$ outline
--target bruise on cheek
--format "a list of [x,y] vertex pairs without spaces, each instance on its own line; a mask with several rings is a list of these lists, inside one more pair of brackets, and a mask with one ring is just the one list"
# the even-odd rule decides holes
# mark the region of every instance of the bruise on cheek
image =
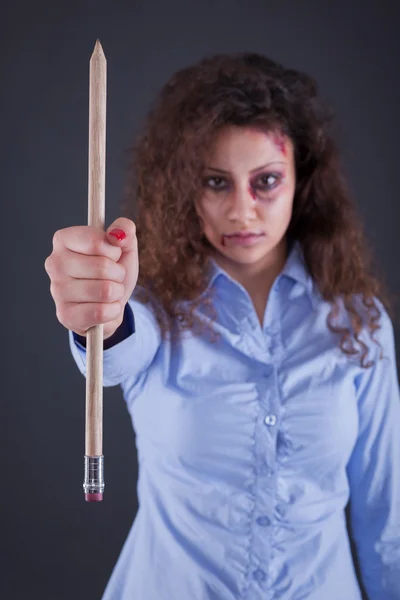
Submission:
[[250,184],[249,188],[249,192],[255,202],[256,198],[257,200],[257,196],[255,191]]
[[285,156],[287,155],[287,151],[285,139],[284,139],[283,135],[275,133],[273,136],[273,140],[275,144],[283,155]]

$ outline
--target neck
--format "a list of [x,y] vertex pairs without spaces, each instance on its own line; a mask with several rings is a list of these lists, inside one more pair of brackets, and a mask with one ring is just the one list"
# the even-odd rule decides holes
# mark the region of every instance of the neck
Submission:
[[261,321],[268,298],[270,290],[274,281],[284,267],[287,258],[288,248],[286,237],[284,237],[280,243],[265,257],[260,261],[251,265],[239,263],[231,261],[225,256],[219,255],[214,259],[228,274],[245,288],[249,294],[256,308],[257,313]]

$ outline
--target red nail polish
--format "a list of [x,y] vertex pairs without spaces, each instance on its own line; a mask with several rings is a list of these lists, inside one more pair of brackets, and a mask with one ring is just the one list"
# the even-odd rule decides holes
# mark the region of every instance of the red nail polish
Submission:
[[114,229],[110,231],[109,234],[114,236],[120,241],[126,238],[126,233],[121,229]]

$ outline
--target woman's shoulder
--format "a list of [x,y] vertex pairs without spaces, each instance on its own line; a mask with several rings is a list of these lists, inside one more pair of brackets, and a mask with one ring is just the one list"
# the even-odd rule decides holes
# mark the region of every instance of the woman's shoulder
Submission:
[[368,357],[373,361],[377,360],[380,356],[393,357],[395,353],[395,342],[393,321],[388,310],[380,298],[376,296],[372,296],[366,300],[362,294],[353,294],[350,302],[344,302],[342,298],[340,301],[341,313],[343,316],[343,321],[355,334],[355,323],[357,326],[357,332],[356,341],[361,345],[365,344],[368,349]]

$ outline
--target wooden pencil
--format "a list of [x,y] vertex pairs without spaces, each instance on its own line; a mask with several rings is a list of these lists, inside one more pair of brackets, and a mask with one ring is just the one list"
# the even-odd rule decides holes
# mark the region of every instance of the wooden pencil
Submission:
[[[97,39],[90,61],[89,108],[89,144],[88,177],[88,225],[105,230],[105,177],[106,155],[106,105],[107,83],[107,63],[101,44]],[[87,330],[87,351],[85,437],[85,461],[84,492],[86,501],[102,501],[104,488],[104,460],[102,444],[103,430],[103,325],[97,325]]]

